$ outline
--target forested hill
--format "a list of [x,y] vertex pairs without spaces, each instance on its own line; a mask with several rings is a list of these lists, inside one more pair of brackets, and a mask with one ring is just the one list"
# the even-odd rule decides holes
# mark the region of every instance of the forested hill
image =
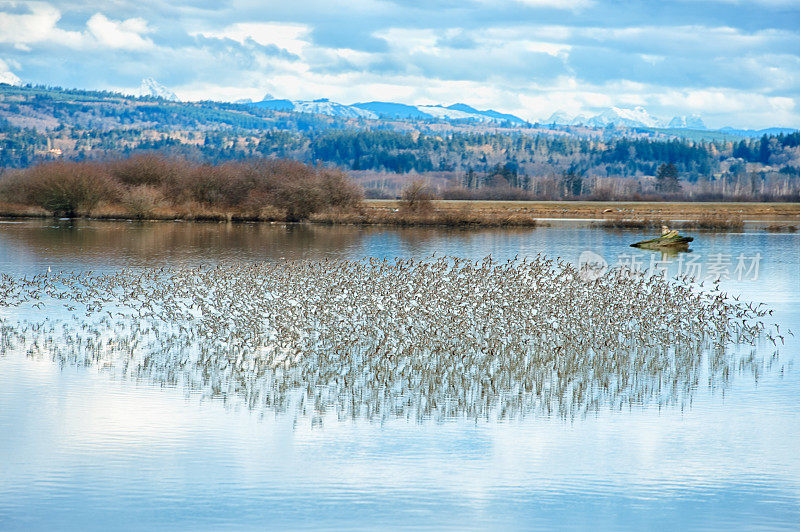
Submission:
[[654,176],[662,163],[673,163],[682,182],[726,180],[756,175],[760,180],[796,181],[800,172],[800,133],[768,135],[753,139],[706,132],[704,138],[677,138],[668,132],[652,130],[529,125],[522,127],[500,127],[479,123],[454,123],[438,120],[376,120],[361,118],[344,118],[260,108],[252,105],[217,102],[176,102],[150,97],[132,97],[114,93],[0,85],[0,167],[5,168],[24,167],[47,159],[97,159],[123,156],[138,151],[158,151],[199,161],[218,162],[256,157],[289,158],[304,162],[342,167],[371,187],[396,189],[406,176],[422,174],[449,187],[528,189],[534,180],[568,173],[586,178],[646,178]]

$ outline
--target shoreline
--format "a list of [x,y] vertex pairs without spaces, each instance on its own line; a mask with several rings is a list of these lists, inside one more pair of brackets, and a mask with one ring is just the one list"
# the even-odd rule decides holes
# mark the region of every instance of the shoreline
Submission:
[[210,208],[201,212],[188,212],[177,209],[162,209],[148,216],[136,217],[117,206],[107,206],[74,218],[57,217],[41,208],[16,204],[0,204],[0,219],[12,220],[31,219],[80,219],[114,221],[230,222],[235,223],[306,223],[328,225],[463,227],[533,227],[551,222],[565,221],[586,222],[599,227],[618,228],[656,227],[662,223],[671,223],[684,228],[719,229],[740,227],[745,223],[773,223],[774,230],[800,230],[800,203],[650,202],[566,201],[433,200],[431,209],[419,212],[402,211],[400,200],[365,200],[363,209],[357,212],[331,212],[317,213],[300,222],[293,222],[273,211],[266,216]]
[[[733,218],[740,221],[755,221],[800,222],[800,203],[722,202],[669,202],[597,201],[529,201],[477,200],[433,200],[434,207],[440,210],[455,211],[466,206],[473,212],[487,213],[515,212],[523,214],[534,215],[539,219],[581,219],[598,221],[635,219],[640,220],[676,221],[692,220],[706,217],[725,218]],[[387,210],[399,208],[400,202],[396,200],[365,200],[375,210]]]

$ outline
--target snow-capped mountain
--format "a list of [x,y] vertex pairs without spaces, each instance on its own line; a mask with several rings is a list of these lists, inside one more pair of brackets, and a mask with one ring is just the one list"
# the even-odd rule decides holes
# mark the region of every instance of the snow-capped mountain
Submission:
[[416,106],[418,110],[430,116],[437,118],[451,120],[463,120],[476,119],[480,121],[489,121],[488,118],[481,115],[476,115],[457,109],[453,109],[440,105],[424,105],[420,106]]
[[378,119],[377,115],[370,111],[349,106],[330,101],[326,98],[310,101],[301,101],[293,102],[295,105],[295,111],[308,113],[312,113],[349,118],[359,118]]
[[638,106],[633,109],[628,109],[616,107],[612,107],[591,118],[586,121],[586,125],[596,127],[606,127],[612,124],[619,127],[663,127],[663,121],[649,114],[645,108]]
[[544,121],[546,124],[567,125],[574,125],[575,119],[570,115],[563,111],[559,110],[551,114],[549,118]]
[[506,122],[510,122],[519,125],[528,124],[528,122],[514,115],[503,113],[489,109],[482,111],[462,103],[459,103],[448,106],[447,108],[453,110],[458,110],[473,115],[479,115],[487,118],[491,121]]
[[437,118],[452,121],[474,121],[486,123],[498,124],[509,122],[519,125],[527,124],[525,120],[510,114],[506,114],[491,110],[482,111],[465,104],[459,103],[448,106],[436,105],[424,105],[416,106],[416,109],[425,114]]
[[176,95],[176,94],[152,78],[148,77],[143,79],[137,92],[139,96],[149,96],[161,98],[171,101],[180,101]]
[[359,108],[373,112],[381,118],[400,119],[430,119],[431,115],[422,111],[415,106],[397,103],[373,101],[372,102],[356,103],[351,105],[351,107]]
[[573,117],[563,111],[555,111],[544,123],[562,125],[583,125],[593,127],[604,128],[613,125],[617,127],[669,128],[679,129],[707,129],[700,115],[676,116],[669,121],[652,115],[643,107],[639,106],[632,109],[613,107],[606,109],[595,115],[588,117],[581,115]]
[[298,100],[278,99],[265,100],[251,104],[258,107],[282,111],[289,111],[305,113],[312,113],[344,118],[358,118],[377,119],[378,115],[368,110],[346,105],[331,101],[325,98],[309,101]]
[[705,130],[706,127],[701,117],[697,114],[693,114],[688,116],[684,115],[673,117],[668,124],[667,127],[671,128],[690,129],[696,129]]
[[424,120],[437,119],[449,121],[474,121],[486,123],[498,124],[509,122],[521,125],[527,122],[518,117],[491,110],[480,111],[465,104],[454,104],[449,106],[435,105],[423,105],[415,106],[396,103],[375,101],[345,105],[324,98],[310,101],[281,99],[266,99],[260,102],[253,103],[254,106],[276,110],[313,113],[345,118],[388,119],[411,119]]
[[[340,118],[361,119],[422,120],[441,120],[451,122],[474,122],[495,125],[509,124],[524,127],[528,122],[514,115],[501,113],[493,110],[480,110],[462,103],[448,105],[408,105],[399,103],[375,101],[344,105],[325,98],[307,101],[303,100],[275,99],[269,94],[261,101],[248,104],[254,106],[281,111],[321,114]],[[619,128],[656,128],[707,129],[699,115],[677,116],[667,120],[651,115],[644,107],[639,106],[632,109],[617,107],[611,107],[591,116],[580,115],[574,116],[560,110],[553,113],[544,123],[562,125],[580,125],[598,128],[605,128],[612,125]]]

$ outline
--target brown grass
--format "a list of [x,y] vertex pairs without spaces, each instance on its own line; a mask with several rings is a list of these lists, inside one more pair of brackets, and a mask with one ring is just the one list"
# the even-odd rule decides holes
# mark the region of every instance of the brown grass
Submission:
[[738,218],[726,218],[719,216],[706,216],[696,220],[677,222],[673,222],[666,220],[606,220],[592,224],[599,227],[611,229],[659,229],[664,225],[676,229],[710,231],[742,231],[744,228],[744,222]]
[[727,217],[720,215],[708,215],[699,219],[681,223],[679,227],[686,229],[690,229],[710,231],[732,231],[739,232],[744,230],[744,222],[741,218],[733,217]]
[[40,207],[27,205],[16,203],[8,203],[0,202],[0,217],[13,218],[37,217],[38,218],[51,216],[51,213]]
[[537,225],[537,221],[534,216],[518,213],[510,212],[500,215],[493,213],[484,213],[466,208],[457,210],[430,210],[419,212],[412,212],[401,209],[388,211],[370,210],[346,213],[340,212],[332,212],[322,213],[312,216],[310,220],[317,223],[338,224],[413,226],[479,227],[533,227]]
[[640,229],[661,228],[662,225],[669,225],[669,222],[662,220],[604,220],[599,222],[593,223],[594,226],[611,229]]
[[[651,220],[656,221],[699,220],[712,214],[720,217],[750,220],[800,222],[800,203],[794,203],[676,202],[626,202],[604,201],[501,201],[483,200],[471,201],[449,200],[433,200],[433,207],[438,210],[458,209],[467,203],[474,211],[501,213],[509,211],[534,214],[537,218],[573,218],[591,220]],[[382,210],[400,208],[400,202],[396,200],[366,200],[365,204],[369,208]]]
[[798,225],[792,224],[771,224],[766,227],[766,231],[771,232],[777,233],[786,232],[793,233],[798,231]]

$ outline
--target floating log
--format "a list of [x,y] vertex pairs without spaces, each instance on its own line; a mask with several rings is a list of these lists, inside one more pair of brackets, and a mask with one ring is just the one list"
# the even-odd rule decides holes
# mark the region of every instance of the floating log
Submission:
[[662,235],[659,237],[638,242],[630,245],[633,247],[659,250],[668,249],[688,249],[689,243],[693,241],[693,237],[681,236],[677,230],[671,230],[666,226],[662,226]]

